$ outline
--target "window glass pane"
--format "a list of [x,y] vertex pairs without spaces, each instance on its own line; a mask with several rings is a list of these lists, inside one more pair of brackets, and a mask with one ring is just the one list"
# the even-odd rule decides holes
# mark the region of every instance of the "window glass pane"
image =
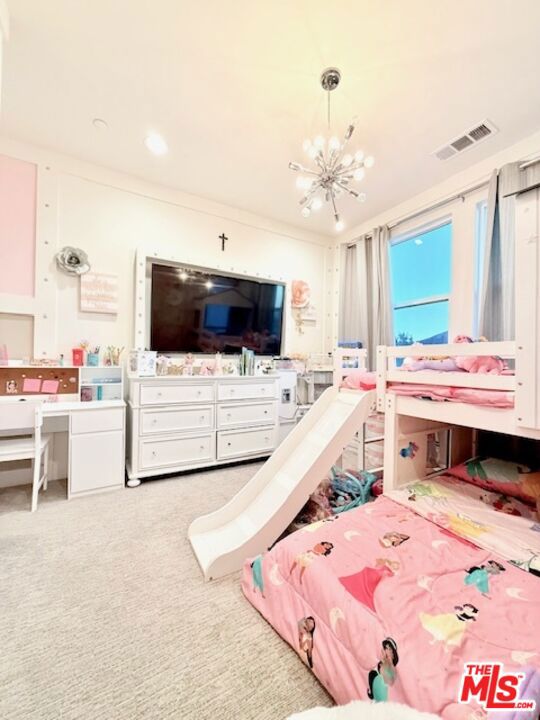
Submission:
[[393,302],[393,306],[438,295],[449,295],[451,280],[451,242],[452,226],[450,222],[444,225],[401,242],[390,245],[391,278]]
[[394,310],[394,331],[396,345],[406,345],[418,342],[425,344],[448,343],[449,305],[448,301],[439,302],[398,309]]

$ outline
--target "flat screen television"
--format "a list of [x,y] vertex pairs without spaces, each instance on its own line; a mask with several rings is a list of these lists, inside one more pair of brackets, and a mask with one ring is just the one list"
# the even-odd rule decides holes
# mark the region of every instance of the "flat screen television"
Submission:
[[151,273],[151,311],[150,348],[159,352],[223,353],[238,354],[243,346],[263,355],[281,355],[284,294],[284,285],[247,279],[239,276],[225,276],[185,270],[181,268],[153,263]]

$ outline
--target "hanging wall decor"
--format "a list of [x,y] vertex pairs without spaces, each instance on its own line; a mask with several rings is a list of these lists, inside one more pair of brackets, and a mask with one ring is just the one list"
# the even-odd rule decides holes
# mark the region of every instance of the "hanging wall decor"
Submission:
[[82,249],[66,246],[56,254],[55,258],[58,268],[65,273],[75,275],[82,275],[90,271],[90,265],[87,254]]
[[309,285],[306,281],[300,280],[293,280],[291,286],[291,308],[297,329],[302,334],[304,324],[316,324],[316,312],[314,307],[311,303],[311,290]]
[[118,313],[118,275],[92,272],[88,272],[81,276],[80,281],[80,309],[84,312],[88,312],[114,314]]

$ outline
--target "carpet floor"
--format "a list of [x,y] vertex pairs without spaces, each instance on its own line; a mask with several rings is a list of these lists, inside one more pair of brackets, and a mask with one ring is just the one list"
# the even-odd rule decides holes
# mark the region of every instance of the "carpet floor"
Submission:
[[205,584],[186,537],[189,521],[224,504],[253,474],[258,465],[246,465],[146,483],[136,488],[65,501],[65,486],[51,482],[47,493],[41,494],[37,513],[29,513],[29,487],[0,489],[0,717],[5,720],[185,720],[283,720],[291,713],[332,701],[293,650],[284,643],[241,595],[238,574]]

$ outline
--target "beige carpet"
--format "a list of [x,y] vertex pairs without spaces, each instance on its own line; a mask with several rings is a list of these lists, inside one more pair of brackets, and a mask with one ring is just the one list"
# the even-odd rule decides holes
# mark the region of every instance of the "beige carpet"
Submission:
[[29,512],[29,487],[0,490],[0,717],[5,720],[123,720],[183,718],[198,720],[283,720],[288,714],[331,701],[303,663],[242,597],[237,575],[205,585],[186,538],[188,524],[195,516],[220,506],[253,475],[256,464],[143,484],[140,488],[66,501],[60,483],[52,483],[34,515]]

